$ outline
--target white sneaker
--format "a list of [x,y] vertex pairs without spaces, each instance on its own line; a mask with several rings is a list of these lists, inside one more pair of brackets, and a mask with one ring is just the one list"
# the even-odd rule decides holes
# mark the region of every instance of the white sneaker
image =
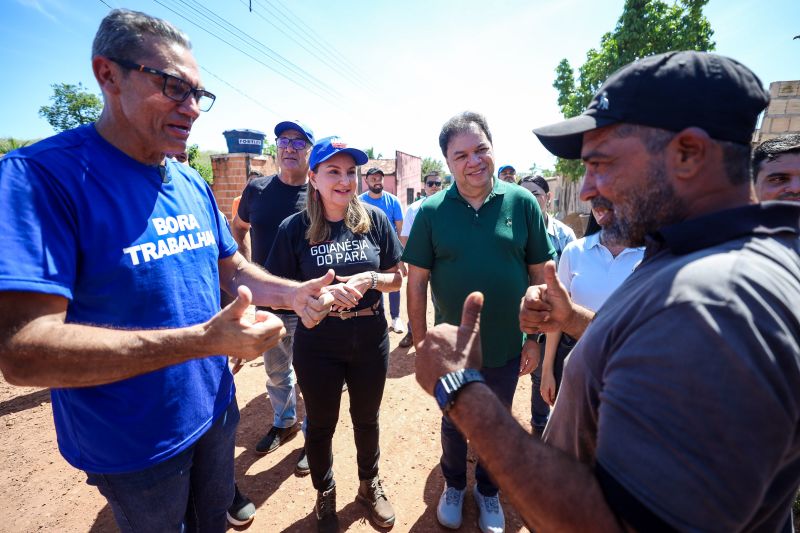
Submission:
[[479,510],[479,517],[478,521],[479,529],[484,533],[503,533],[505,524],[504,521],[504,514],[499,499],[499,493],[494,496],[482,496],[475,485],[473,493],[475,500]]
[[459,490],[445,485],[444,491],[440,497],[437,509],[437,518],[439,522],[443,527],[451,529],[459,529],[462,523],[462,512],[465,490]]
[[394,332],[399,333],[404,333],[405,331],[405,325],[403,321],[402,321],[400,317],[397,317],[392,320],[392,323],[391,328]]

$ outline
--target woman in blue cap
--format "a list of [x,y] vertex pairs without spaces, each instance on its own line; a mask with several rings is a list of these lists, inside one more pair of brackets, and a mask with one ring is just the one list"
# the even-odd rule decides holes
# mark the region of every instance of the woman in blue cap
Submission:
[[332,439],[338,419],[343,383],[348,385],[360,483],[357,499],[368,507],[372,521],[383,528],[394,525],[395,514],[383,491],[378,475],[379,449],[378,415],[388,368],[389,340],[381,293],[399,290],[403,280],[398,268],[402,248],[389,220],[381,210],[360,203],[357,196],[357,167],[369,159],[363,151],[349,147],[337,137],[328,137],[317,142],[312,148],[309,164],[309,190],[306,209],[282,221],[265,266],[273,274],[297,280],[313,279],[333,268],[339,282],[328,287],[336,301],[332,312],[312,330],[299,324],[295,334],[294,366],[304,397],[308,421],[305,445],[313,484],[318,493],[315,508],[319,532],[338,531],[333,470]]

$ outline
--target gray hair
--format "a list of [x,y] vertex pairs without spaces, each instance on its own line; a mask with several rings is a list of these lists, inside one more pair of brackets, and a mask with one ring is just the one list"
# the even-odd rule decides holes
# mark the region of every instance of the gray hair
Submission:
[[443,126],[439,136],[439,144],[444,157],[447,158],[447,150],[451,138],[455,135],[469,131],[475,126],[484,133],[491,145],[492,143],[492,137],[485,117],[478,113],[465,111],[449,119]]
[[145,38],[151,37],[179,45],[187,49],[191,49],[191,44],[187,35],[166,20],[156,18],[141,12],[124,9],[114,9],[102,21],[93,41],[92,50],[92,57],[102,56],[136,61],[149,52],[144,45]]

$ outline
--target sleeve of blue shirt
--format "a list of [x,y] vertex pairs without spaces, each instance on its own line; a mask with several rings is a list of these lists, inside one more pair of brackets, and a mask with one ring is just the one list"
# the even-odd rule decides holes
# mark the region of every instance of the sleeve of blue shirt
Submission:
[[11,156],[0,162],[0,211],[4,214],[0,219],[0,232],[3,236],[3,252],[0,256],[0,291],[27,291],[58,295],[71,299],[76,273],[78,248],[74,215],[75,207],[70,198],[61,188],[57,179],[30,160]]
[[393,213],[393,222],[399,221],[403,221],[403,214],[401,206],[399,200],[396,198],[394,198]]

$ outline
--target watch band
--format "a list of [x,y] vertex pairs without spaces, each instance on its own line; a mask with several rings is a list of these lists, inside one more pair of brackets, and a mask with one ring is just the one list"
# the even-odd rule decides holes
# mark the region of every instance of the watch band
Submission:
[[467,368],[448,373],[438,379],[434,389],[434,395],[441,410],[446,415],[453,406],[458,394],[467,384],[475,382],[485,382],[482,375],[477,369]]

